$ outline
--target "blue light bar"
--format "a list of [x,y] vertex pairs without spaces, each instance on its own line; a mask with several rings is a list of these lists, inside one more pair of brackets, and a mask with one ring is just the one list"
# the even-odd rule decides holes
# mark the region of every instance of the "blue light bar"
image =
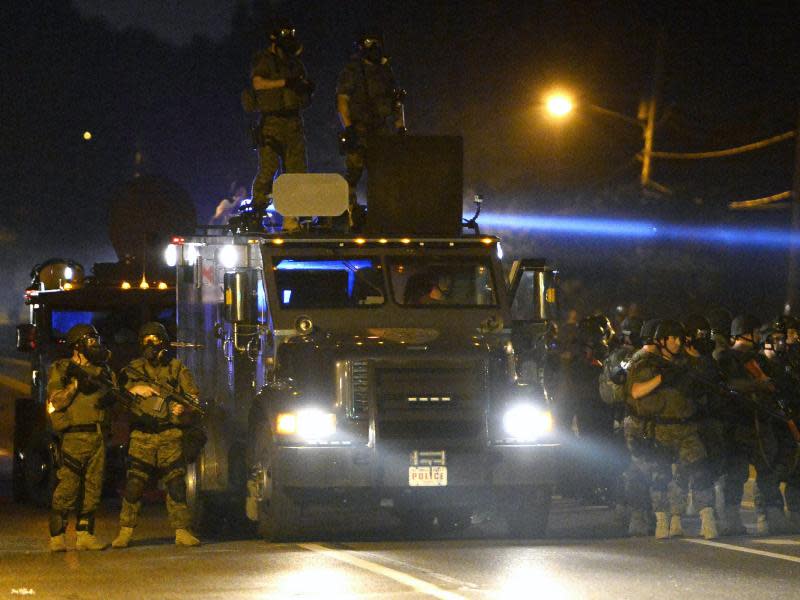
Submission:
[[285,259],[278,262],[276,266],[277,270],[310,270],[347,271],[353,269],[357,270],[365,268],[369,268],[373,266],[372,261],[363,259],[357,260],[328,260],[298,261],[289,259]]
[[484,213],[481,217],[481,225],[503,230],[534,232],[538,231],[555,235],[625,238],[686,241],[699,243],[787,248],[791,245],[800,245],[800,235],[792,233],[789,229],[680,225],[633,220],[619,220],[603,218],[550,216],[546,215],[514,215],[490,213]]

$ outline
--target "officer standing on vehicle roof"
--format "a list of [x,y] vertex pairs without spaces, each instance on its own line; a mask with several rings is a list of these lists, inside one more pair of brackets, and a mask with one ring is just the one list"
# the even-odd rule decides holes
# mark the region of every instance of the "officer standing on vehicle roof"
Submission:
[[[336,90],[338,115],[343,129],[340,136],[340,149],[345,156],[346,176],[350,189],[350,202],[351,212],[356,203],[356,188],[364,170],[365,154],[369,137],[394,132],[401,134],[406,132],[403,108],[404,90],[397,88],[395,78],[389,63],[389,57],[384,55],[383,39],[380,33],[369,31],[359,36],[355,44],[355,51],[339,76]],[[391,119],[391,130],[387,122]]]
[[61,439],[61,464],[57,472],[58,483],[53,493],[49,523],[51,552],[66,551],[65,536],[68,513],[73,510],[77,512],[77,550],[103,550],[108,545],[99,541],[94,534],[94,515],[101,498],[105,462],[105,446],[103,428],[107,416],[101,403],[108,390],[90,381],[88,377],[101,377],[113,382],[113,374],[107,364],[110,354],[100,343],[96,329],[90,324],[80,324],[72,327],[66,334],[66,346],[72,350],[71,358],[54,361],[50,368],[47,387],[48,407],[52,428]]
[[140,327],[139,338],[142,356],[132,361],[121,373],[126,378],[125,386],[131,393],[141,397],[134,415],[128,454],[127,480],[120,516],[120,533],[112,543],[113,548],[125,548],[130,544],[141,503],[142,494],[149,479],[154,476],[163,480],[167,491],[166,504],[171,526],[176,530],[175,544],[186,546],[195,546],[201,543],[189,530],[191,515],[186,501],[185,464],[182,428],[191,416],[183,405],[166,397],[159,384],[168,386],[176,392],[195,398],[200,394],[191,373],[180,360],[169,356],[169,337],[163,325],[156,322],[149,322]]
[[[309,105],[314,86],[307,78],[305,67],[299,58],[303,50],[293,27],[284,24],[273,29],[269,34],[270,46],[255,56],[251,71],[251,81],[255,96],[255,108],[261,115],[256,131],[256,140],[259,157],[259,170],[253,183],[253,212],[259,220],[268,205],[274,177],[279,168],[286,173],[302,173],[307,171],[306,151],[303,124],[300,111]],[[285,217],[283,228],[288,231],[297,230],[297,219]]]

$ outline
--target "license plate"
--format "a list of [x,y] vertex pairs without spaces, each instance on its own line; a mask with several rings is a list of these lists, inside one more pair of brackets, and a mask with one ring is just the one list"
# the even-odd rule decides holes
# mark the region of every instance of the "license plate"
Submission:
[[432,486],[447,486],[447,466],[409,466],[409,486],[415,487]]

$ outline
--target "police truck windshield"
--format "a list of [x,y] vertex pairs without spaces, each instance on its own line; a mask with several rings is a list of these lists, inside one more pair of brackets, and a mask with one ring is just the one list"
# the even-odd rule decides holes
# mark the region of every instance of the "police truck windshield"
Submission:
[[303,258],[299,259],[275,259],[275,274],[281,308],[355,308],[382,305],[385,301],[385,288],[380,261],[376,258],[332,259]]
[[495,306],[497,301],[490,265],[485,259],[470,257],[448,258],[433,256],[424,257],[389,257],[388,261],[391,284],[395,302],[403,306],[416,307],[458,307]]

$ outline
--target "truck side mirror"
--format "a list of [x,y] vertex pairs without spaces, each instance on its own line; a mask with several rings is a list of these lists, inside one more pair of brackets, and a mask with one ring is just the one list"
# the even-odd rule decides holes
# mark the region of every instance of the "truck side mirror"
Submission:
[[35,350],[37,346],[37,329],[35,325],[31,324],[20,324],[16,326],[17,338],[17,350],[21,352],[31,352]]

